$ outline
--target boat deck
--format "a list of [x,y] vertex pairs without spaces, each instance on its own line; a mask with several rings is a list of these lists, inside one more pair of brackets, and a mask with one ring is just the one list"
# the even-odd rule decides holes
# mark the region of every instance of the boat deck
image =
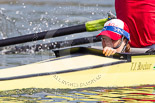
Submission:
[[[122,60],[114,58],[109,58],[105,57],[99,53],[97,54],[89,52],[88,53],[84,52],[71,53],[72,49],[69,55],[63,53],[66,51],[59,52],[59,55],[66,55],[67,56],[62,56],[54,59],[50,59],[45,61],[40,62],[27,65],[20,66],[11,68],[5,69],[0,70],[0,80],[6,80],[29,77],[35,76],[48,75],[62,73],[77,71],[85,70],[90,69],[96,68],[99,67],[112,65],[122,63],[127,62],[127,60]],[[69,53],[70,52],[66,52],[67,53]],[[78,48],[73,48],[76,49]],[[57,54],[58,56],[58,53]],[[64,54],[61,54],[62,53]]]
[[0,70],[0,90],[10,90],[14,89],[33,88],[43,88],[60,89],[64,89],[68,88],[73,89],[79,88],[98,87],[118,87],[129,86],[146,85],[148,84],[153,85],[155,84],[155,80],[152,78],[155,78],[155,68],[154,70],[155,64],[155,55],[153,54],[117,54],[111,57],[106,57],[102,54],[102,50],[81,47],[78,47],[74,48],[58,50],[54,51],[57,58],[43,61],[36,63],[5,69]]

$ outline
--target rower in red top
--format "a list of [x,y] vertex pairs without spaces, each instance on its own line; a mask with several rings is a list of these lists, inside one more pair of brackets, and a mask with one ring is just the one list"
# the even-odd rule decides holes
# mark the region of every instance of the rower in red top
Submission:
[[155,48],[155,0],[115,0],[115,6],[117,18],[122,20],[128,24],[126,25],[128,25],[131,37],[130,44],[133,47],[146,47]]

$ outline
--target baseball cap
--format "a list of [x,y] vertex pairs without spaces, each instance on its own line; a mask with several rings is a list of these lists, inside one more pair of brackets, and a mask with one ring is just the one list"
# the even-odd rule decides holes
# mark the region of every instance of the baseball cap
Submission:
[[98,34],[97,37],[103,35],[107,36],[113,40],[118,40],[124,35],[129,41],[130,39],[129,29],[126,23],[119,19],[112,19],[108,21],[104,24],[104,27],[101,32],[101,33]]

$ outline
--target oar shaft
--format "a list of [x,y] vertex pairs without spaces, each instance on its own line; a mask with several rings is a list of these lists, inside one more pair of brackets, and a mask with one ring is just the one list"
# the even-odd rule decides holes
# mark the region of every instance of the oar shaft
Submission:
[[79,25],[68,27],[58,29],[47,31],[42,32],[38,33],[35,33],[21,36],[10,38],[5,39],[1,40],[0,41],[0,47],[12,45],[17,44],[28,42],[40,40],[50,38],[56,37],[63,36],[76,33],[85,32],[86,30],[85,24],[80,24],[82,25]]
[[50,38],[56,37],[63,36],[71,34],[84,32],[86,31],[88,32],[95,31],[99,30],[103,28],[104,24],[108,19],[106,17],[105,19],[101,19],[87,22],[84,24],[73,26],[63,28],[47,31],[42,32],[38,33],[35,33],[21,36],[9,38],[0,40],[0,47],[1,47],[17,44],[29,42],[45,39]]
[[92,43],[96,42],[100,42],[101,40],[101,38],[96,38],[96,36],[92,36],[94,37],[89,37],[81,38],[70,40],[64,41],[60,41],[49,43],[43,44],[39,44],[31,46],[27,46],[29,45],[25,46],[17,47],[17,46],[14,48],[4,53],[8,54],[13,53],[27,52],[29,50],[37,51],[44,50],[49,50],[53,49],[62,48],[66,47],[79,45],[84,44]]

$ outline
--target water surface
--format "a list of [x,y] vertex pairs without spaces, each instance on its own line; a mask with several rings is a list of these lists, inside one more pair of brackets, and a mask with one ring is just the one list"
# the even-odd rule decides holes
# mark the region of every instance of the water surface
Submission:
[[[82,24],[88,21],[105,18],[107,17],[107,12],[111,10],[114,14],[115,13],[114,6],[114,0],[89,0],[89,2],[84,0],[32,0],[34,1],[28,0],[1,0],[0,3],[0,24],[2,25],[0,28],[0,39],[5,38],[12,37],[34,33],[50,30],[57,29],[57,28],[66,27],[74,25]],[[42,50],[39,54],[31,50],[26,53],[22,54],[17,53],[19,54],[0,55],[1,58],[3,58],[0,63],[0,68],[14,67],[15,66],[27,64],[39,61],[50,58],[52,58],[51,53]],[[88,32],[71,35],[63,37],[60,37],[51,39],[36,41],[34,42],[17,45],[15,46],[30,45],[28,46],[39,44],[50,43],[50,42],[66,40],[73,39],[81,37],[84,37],[96,35],[101,31],[96,31],[98,32]],[[100,45],[100,43],[94,44],[96,43],[91,43],[86,46]],[[4,54],[5,51],[4,48],[1,48],[1,54]]]

